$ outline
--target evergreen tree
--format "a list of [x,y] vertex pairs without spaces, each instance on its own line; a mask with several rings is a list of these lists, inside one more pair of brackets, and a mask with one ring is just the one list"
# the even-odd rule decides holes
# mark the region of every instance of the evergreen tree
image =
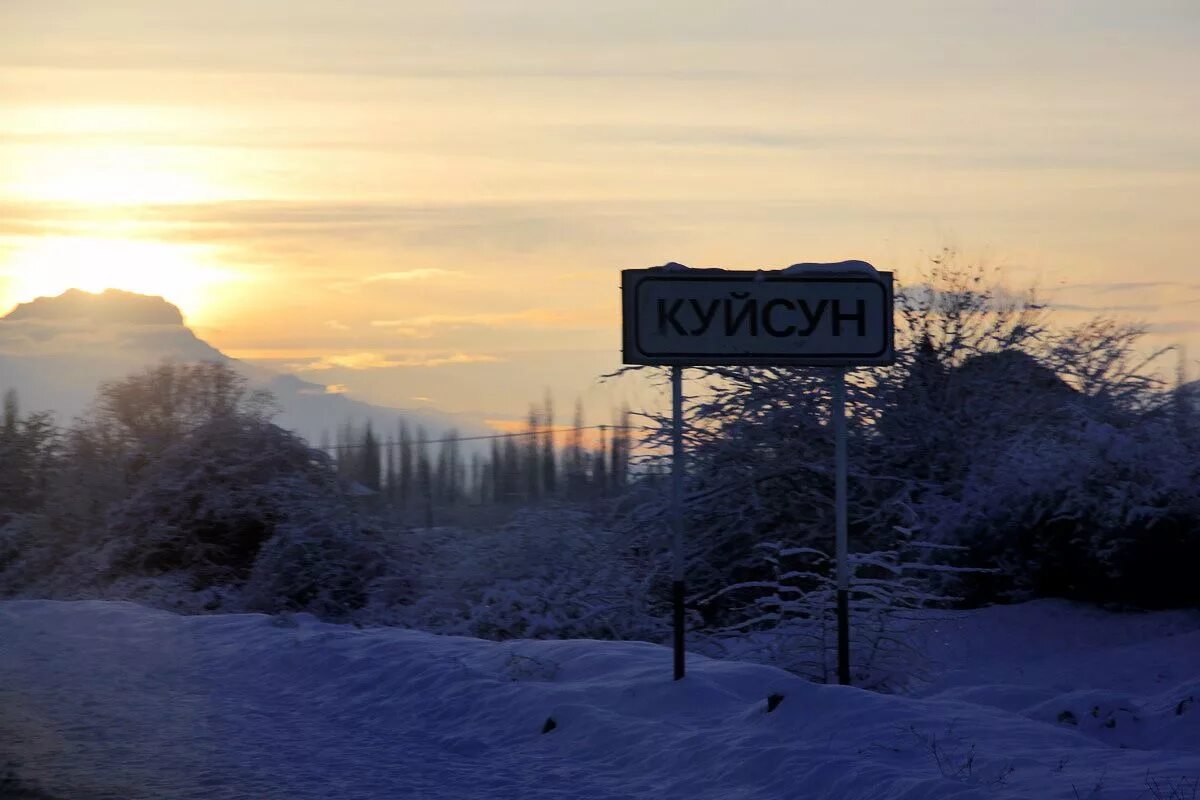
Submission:
[[19,417],[19,404],[17,390],[10,388],[5,393],[3,403],[3,433],[6,439],[15,439]]
[[468,484],[464,489],[465,493],[477,504],[482,504],[486,502],[485,493],[485,465],[482,456],[477,452],[472,455]]
[[436,485],[435,496],[438,501],[445,504],[453,504],[457,502],[461,493],[461,458],[459,450],[458,435],[456,430],[450,430],[444,436],[438,453],[436,475]]
[[399,440],[399,448],[397,470],[397,501],[403,507],[407,507],[413,495],[415,478],[415,462],[413,445],[411,440],[407,423],[402,419],[399,424],[398,436]]
[[546,495],[551,496],[557,494],[558,488],[556,455],[554,431],[554,421],[553,400],[549,391],[547,389],[543,407],[543,417],[544,429],[541,447],[541,471],[543,488]]
[[582,400],[577,399],[573,418],[572,429],[568,434],[565,461],[565,478],[567,494],[571,499],[581,499],[586,493],[588,482],[585,461],[586,457],[582,441],[582,430],[584,426],[584,420]]
[[417,431],[415,480],[417,496],[423,507],[426,527],[430,529],[433,525],[434,490],[435,492],[433,468],[431,464],[428,449],[426,434],[423,427],[418,427]]
[[611,453],[610,482],[615,492],[621,491],[627,484],[630,447],[630,412],[628,406],[623,406],[619,414],[614,428]]
[[385,494],[390,505],[396,505],[398,498],[398,486],[397,449],[396,442],[389,438],[386,442],[384,448],[384,454],[386,465]]
[[601,426],[599,430],[599,440],[597,448],[592,457],[591,492],[593,496],[602,497],[608,495],[609,485],[608,472],[607,435],[606,426]]
[[358,455],[358,473],[356,477],[359,483],[371,490],[378,492],[381,488],[381,451],[379,441],[373,431],[372,424],[368,420],[362,437]]
[[[30,511],[43,507],[46,501],[50,480],[59,468],[61,435],[48,412],[36,413],[21,417],[16,391],[10,389],[5,395],[3,403],[3,418],[0,422],[0,511],[7,509]],[[4,521],[0,514],[0,525]]]
[[534,501],[540,497],[541,491],[542,472],[539,465],[540,459],[540,416],[536,407],[531,405],[527,418],[527,435],[524,442],[522,457],[522,472],[525,484],[524,491],[527,500]]
[[504,473],[503,464],[503,452],[499,439],[492,439],[490,446],[490,456],[487,468],[487,500],[492,503],[498,503],[503,502],[504,494],[503,477]]
[[502,468],[502,503],[512,503],[518,501],[521,495],[522,481],[521,464],[522,458],[514,437],[507,437],[503,446]]
[[352,481],[357,479],[357,472],[354,454],[355,436],[352,424],[347,421],[338,427],[336,439],[336,470],[338,477],[344,481]]

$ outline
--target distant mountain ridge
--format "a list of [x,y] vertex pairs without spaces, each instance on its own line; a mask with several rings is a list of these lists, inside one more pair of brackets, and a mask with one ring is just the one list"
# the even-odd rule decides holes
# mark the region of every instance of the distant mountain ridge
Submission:
[[131,325],[184,325],[183,315],[178,308],[161,297],[144,295],[112,289],[96,294],[77,289],[71,289],[55,297],[40,297],[32,301],[18,305],[8,314],[0,319],[11,322],[30,321],[82,321]]
[[333,433],[343,422],[369,423],[385,438],[394,432],[400,418],[412,426],[423,426],[431,432],[455,428],[464,435],[494,432],[481,419],[466,415],[376,406],[341,395],[328,393],[325,387],[290,374],[274,372],[230,357],[201,339],[185,325],[181,310],[163,298],[110,289],[98,294],[73,289],[55,297],[43,297],[19,305],[0,319],[0,391],[15,388],[25,410],[53,410],[63,423],[85,411],[101,381],[117,379],[160,361],[221,361],[235,366],[254,386],[272,391],[283,409],[276,422],[317,444],[324,432]]

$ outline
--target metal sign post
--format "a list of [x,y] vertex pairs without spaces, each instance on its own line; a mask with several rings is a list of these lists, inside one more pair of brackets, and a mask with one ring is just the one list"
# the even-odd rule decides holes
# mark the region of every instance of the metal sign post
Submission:
[[838,367],[834,372],[831,413],[835,445],[835,519],[836,541],[836,585],[838,648],[838,680],[841,685],[849,685],[851,681],[849,658],[849,575],[847,519],[847,459],[845,407],[846,403],[845,368]]
[[682,367],[675,365],[672,369],[672,395],[673,415],[672,438],[672,481],[671,510],[673,534],[672,549],[672,569],[674,680],[681,680],[685,675],[685,644],[684,640],[685,612],[684,606],[685,596],[683,540],[683,513],[682,502],[684,467],[683,463],[682,416]]
[[892,273],[880,272],[861,260],[830,264],[798,264],[783,270],[735,271],[690,268],[677,264],[622,272],[623,363],[672,367],[672,489],[671,498],[674,679],[684,678],[684,615],[683,492],[684,466],[682,404],[682,368],[707,365],[835,367],[831,415],[835,441],[835,495],[839,682],[849,684],[849,575],[847,525],[845,373],[847,367],[890,364],[893,360],[893,298]]

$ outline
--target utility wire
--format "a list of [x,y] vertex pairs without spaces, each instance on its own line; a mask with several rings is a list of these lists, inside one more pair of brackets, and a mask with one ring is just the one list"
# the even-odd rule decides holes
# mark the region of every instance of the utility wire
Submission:
[[[592,426],[547,429],[501,434],[434,439],[411,439],[408,443],[417,445],[488,440],[494,440],[536,436],[541,436],[547,433],[566,433],[590,430],[650,430],[644,426],[594,425]],[[316,448],[331,450],[358,449],[365,446],[362,442],[349,444],[332,444],[325,448]],[[397,440],[389,439],[379,441],[378,446],[383,447],[399,444]]]

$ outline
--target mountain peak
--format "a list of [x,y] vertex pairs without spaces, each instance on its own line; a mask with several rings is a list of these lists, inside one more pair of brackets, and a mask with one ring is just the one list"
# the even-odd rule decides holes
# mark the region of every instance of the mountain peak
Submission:
[[19,304],[6,316],[0,317],[0,321],[86,321],[96,323],[116,323],[136,325],[183,325],[183,317],[178,307],[161,297],[143,295],[122,290],[108,289],[98,294],[76,289],[70,289],[55,297],[41,297],[27,303]]

